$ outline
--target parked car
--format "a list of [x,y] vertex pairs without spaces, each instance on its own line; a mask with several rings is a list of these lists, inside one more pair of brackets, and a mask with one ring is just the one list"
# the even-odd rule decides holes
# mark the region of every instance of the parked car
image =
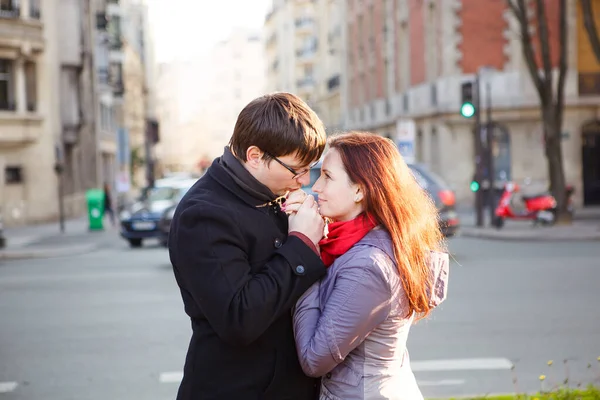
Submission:
[[165,209],[159,221],[158,226],[161,234],[160,237],[161,244],[166,247],[168,246],[168,240],[170,229],[171,223],[177,206],[183,197],[196,181],[186,181],[179,186],[177,195],[175,200],[172,205]]
[[120,221],[120,233],[123,238],[129,242],[130,246],[134,248],[141,247],[144,239],[159,239],[161,242],[165,240],[164,235],[160,228],[160,222],[165,212],[173,207],[178,203],[182,196],[182,191],[187,191],[195,182],[195,180],[182,180],[171,181],[167,184],[163,183],[145,190],[145,195],[139,200],[123,210],[119,215]]
[[[419,164],[408,164],[419,185],[427,192],[434,202],[439,212],[440,228],[445,237],[451,237],[455,235],[459,229],[460,223],[458,215],[455,208],[455,193],[440,177],[428,170],[426,166]],[[312,191],[312,187],[320,175],[321,161],[310,170],[310,183],[302,189],[316,197],[318,195]]]
[[447,237],[452,237],[458,232],[460,225],[460,221],[456,209],[456,202],[455,193],[443,179],[428,169],[425,165],[419,164],[409,164],[415,178],[421,187],[426,190],[438,209],[440,226],[443,234]]

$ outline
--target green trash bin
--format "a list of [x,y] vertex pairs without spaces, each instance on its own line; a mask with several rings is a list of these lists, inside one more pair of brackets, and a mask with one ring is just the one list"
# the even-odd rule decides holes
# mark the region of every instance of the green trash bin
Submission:
[[103,190],[97,189],[91,189],[86,192],[86,198],[88,211],[89,229],[90,231],[99,230],[103,230],[104,202],[105,195]]

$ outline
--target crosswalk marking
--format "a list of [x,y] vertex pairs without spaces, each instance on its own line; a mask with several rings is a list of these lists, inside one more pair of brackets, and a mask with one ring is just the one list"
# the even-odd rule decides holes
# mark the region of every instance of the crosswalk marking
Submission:
[[183,377],[183,373],[181,372],[164,372],[166,373],[161,373],[159,377],[159,382],[162,383],[180,383]]
[[456,386],[463,385],[467,382],[465,380],[457,379],[441,379],[443,380],[435,381],[431,381],[417,380],[418,385],[424,387],[429,386],[427,387],[436,386]]
[[[456,371],[493,370],[510,370],[513,365],[509,359],[503,358],[471,358],[469,359],[447,359],[416,361],[411,361],[411,367],[414,372],[433,372]],[[466,381],[457,379],[444,379],[436,381],[419,381],[419,384],[425,386],[440,386],[463,385]],[[179,383],[183,377],[182,371],[173,371],[171,372],[165,372],[160,374],[159,379],[159,383]]]
[[13,391],[17,388],[18,384],[15,382],[0,382],[0,393],[8,393]]
[[480,370],[510,370],[514,364],[511,361],[505,358],[473,358],[469,359],[447,359],[420,361],[411,361],[411,367],[414,372],[430,372]]

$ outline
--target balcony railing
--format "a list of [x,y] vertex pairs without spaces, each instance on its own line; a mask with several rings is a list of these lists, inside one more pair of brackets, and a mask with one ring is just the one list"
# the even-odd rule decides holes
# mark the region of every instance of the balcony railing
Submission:
[[316,26],[315,21],[313,18],[305,17],[303,18],[299,18],[295,20],[295,27],[298,29],[311,29],[315,27]]
[[98,79],[99,83],[104,84],[108,84],[109,82],[109,71],[107,67],[100,67],[102,68],[98,68],[97,75],[98,73]]
[[16,111],[16,105],[14,102],[10,101],[2,100],[0,98],[0,111]]
[[17,1],[11,1],[7,3],[0,3],[0,18],[7,18],[11,19],[20,17],[20,9]]
[[305,88],[310,87],[315,85],[315,81],[313,77],[305,77],[297,81],[297,86],[300,88]]

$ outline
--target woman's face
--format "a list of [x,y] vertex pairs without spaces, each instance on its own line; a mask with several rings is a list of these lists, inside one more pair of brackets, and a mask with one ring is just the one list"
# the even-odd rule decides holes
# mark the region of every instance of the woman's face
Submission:
[[321,215],[332,219],[335,221],[348,221],[355,218],[364,211],[362,200],[363,200],[363,192],[358,185],[351,182],[349,177],[344,168],[340,154],[336,149],[332,149],[327,152],[324,158],[321,169],[321,174],[319,178],[315,183],[312,189],[318,196],[318,203]]

